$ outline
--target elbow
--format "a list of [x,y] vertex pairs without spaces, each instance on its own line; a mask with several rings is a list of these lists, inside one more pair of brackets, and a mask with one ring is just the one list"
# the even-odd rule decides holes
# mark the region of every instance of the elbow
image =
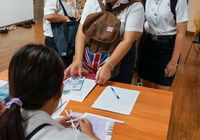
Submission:
[[52,15],[44,15],[44,19],[50,21],[52,20]]

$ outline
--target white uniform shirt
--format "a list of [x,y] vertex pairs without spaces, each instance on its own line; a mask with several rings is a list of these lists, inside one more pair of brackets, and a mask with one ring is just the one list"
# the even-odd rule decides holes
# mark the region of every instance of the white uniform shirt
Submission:
[[51,116],[45,112],[40,110],[33,111],[29,111],[22,109],[21,110],[22,117],[25,121],[23,122],[23,126],[25,129],[25,136],[27,136],[29,134],[36,128],[42,124],[47,123],[51,125],[43,128],[34,135],[31,139],[32,140],[91,140],[91,138],[80,132],[75,130],[73,130],[70,128],[66,128],[61,125],[51,118]]
[[[143,32],[144,14],[144,9],[142,3],[138,2],[136,2],[125,9],[118,14],[120,15],[117,15],[121,22],[121,30],[120,28],[121,35],[126,31]],[[87,16],[92,13],[99,12],[101,11],[101,9],[97,0],[87,0],[85,4],[81,18],[81,19],[80,23],[83,24]],[[119,0],[113,5],[113,9],[121,5],[119,4],[124,4],[130,2],[127,0]],[[103,0],[104,5],[106,3],[105,0]]]
[[177,24],[179,23],[186,22],[189,20],[188,15],[188,11],[187,0],[178,0],[175,11],[176,9],[176,21],[175,23],[174,15],[171,11],[170,4],[170,0],[147,0],[146,2],[145,11],[145,15],[147,20],[145,23],[145,31],[153,35],[172,35],[176,34],[176,22]]
[[[44,11],[44,15],[53,14],[57,13],[56,14],[64,15],[63,9],[62,8],[59,2],[59,0],[46,0],[45,2]],[[53,35],[50,22],[48,20],[44,19],[43,21],[43,25],[44,35],[49,37],[53,37]],[[68,16],[73,17],[75,17],[75,8],[74,4],[75,5],[74,3],[72,6],[67,5],[66,0],[61,0],[62,3],[65,8],[66,12],[67,12]]]

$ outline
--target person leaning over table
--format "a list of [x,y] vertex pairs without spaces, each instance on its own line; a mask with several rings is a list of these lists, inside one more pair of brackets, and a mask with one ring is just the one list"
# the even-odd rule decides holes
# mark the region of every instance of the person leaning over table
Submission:
[[[66,22],[70,21],[70,20],[68,16],[73,17],[76,17],[78,21],[80,19],[80,15],[73,2],[73,0],[61,0],[62,3],[68,15],[67,17],[66,15],[65,17],[64,12],[59,2],[59,0],[47,0],[45,1],[44,12],[44,16],[43,27],[45,38],[45,46],[52,48],[57,51],[56,46],[53,35],[51,27],[51,22],[59,23],[62,22]],[[69,65],[68,63],[73,60],[67,60],[65,59],[69,59],[64,56],[62,56],[62,58],[64,62],[67,66]]]
[[[61,59],[57,53],[52,49],[45,47],[41,45],[30,44],[25,46],[15,53],[11,60],[9,67],[9,94],[11,99],[6,105],[5,111],[1,114],[0,119],[0,131],[1,129],[0,138],[2,140],[23,140],[27,139],[36,140],[57,140],[55,139],[64,140],[91,140],[89,139],[99,140],[93,132],[92,126],[90,122],[86,119],[80,119],[76,125],[81,131],[71,129],[71,123],[67,122],[71,119],[74,119],[74,117],[64,117],[56,121],[50,117],[56,109],[59,101],[62,94],[63,87],[64,69],[64,65]],[[37,128],[41,127],[43,125],[45,126],[37,131],[36,127]]]
[[[134,42],[138,39],[140,35],[143,30],[144,16],[144,10],[143,6],[141,2],[135,2],[125,9],[123,10],[119,13],[117,15],[121,22],[121,27],[120,31],[121,35],[121,41],[110,56],[109,61],[106,61],[101,68],[96,76],[97,83],[100,85],[104,85],[106,81],[110,79],[111,75],[111,71],[117,64],[121,62],[120,69],[118,76],[110,80],[126,83],[131,83],[133,71],[134,61],[134,50],[132,46]],[[86,18],[89,14],[99,12],[101,11],[100,6],[97,0],[87,0],[84,7],[81,19],[76,38],[75,55],[72,64],[66,69],[65,74],[68,75],[74,76],[74,73],[77,72],[79,76],[82,76],[83,67],[82,64],[83,56],[86,43],[86,37],[84,34],[82,30],[83,25]],[[129,0],[104,0],[102,1],[105,5],[109,3],[113,9],[114,8],[115,8],[121,5],[121,4],[125,4],[129,3]]]
[[179,59],[180,57],[181,51],[185,44],[187,24],[188,20],[188,9],[186,0],[178,0],[176,5],[175,12],[176,18],[171,10],[170,4],[170,0],[146,0],[145,11],[146,20],[144,26],[145,30],[141,38],[140,43],[138,50],[138,62],[137,60],[138,76],[141,78],[144,85],[145,86],[162,89],[169,90],[175,76],[178,66]]

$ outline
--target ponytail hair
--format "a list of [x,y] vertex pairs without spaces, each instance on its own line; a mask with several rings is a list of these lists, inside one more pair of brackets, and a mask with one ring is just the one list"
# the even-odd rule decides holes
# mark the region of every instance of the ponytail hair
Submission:
[[53,50],[42,45],[30,44],[20,49],[12,58],[9,67],[9,71],[8,75],[9,79],[9,93],[11,98],[17,98],[21,101],[23,105],[20,105],[14,102],[10,105],[9,109],[6,109],[4,113],[0,117],[0,140],[25,140],[24,128],[22,123],[25,121],[22,117],[20,107],[27,110],[37,110],[41,108],[51,99],[55,97],[60,98],[62,92],[61,90],[64,74],[64,65],[62,60],[57,53]]
[[22,123],[22,119],[20,110],[20,106],[19,106],[16,104],[12,104],[10,107],[10,109],[6,109],[4,113],[0,116],[0,140],[25,140],[24,132],[23,130]]

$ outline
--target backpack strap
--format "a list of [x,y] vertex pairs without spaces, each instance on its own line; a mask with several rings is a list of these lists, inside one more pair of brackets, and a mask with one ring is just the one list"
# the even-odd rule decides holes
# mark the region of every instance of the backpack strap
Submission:
[[[142,1],[140,0],[129,0],[129,3],[125,4],[121,4],[120,6],[113,9],[112,13],[113,13],[115,16],[117,12],[118,13],[126,8],[136,2],[141,2],[142,4]],[[104,0],[98,0],[98,2],[102,11],[106,11],[106,7],[103,3],[102,1]]]
[[118,13],[123,10],[130,6],[131,5],[136,2],[141,2],[142,4],[142,1],[140,0],[129,0],[129,3],[125,4],[121,4],[120,6],[113,9],[115,16],[117,12]]
[[43,128],[50,125],[51,124],[45,123],[43,124],[42,124],[35,128],[25,139],[25,140],[29,140],[39,131]]
[[176,9],[177,1],[179,0],[170,0],[170,5],[171,11],[174,16],[174,19],[176,23]]
[[100,4],[101,11],[106,11],[106,8],[102,1],[103,0],[98,0],[99,6]]

